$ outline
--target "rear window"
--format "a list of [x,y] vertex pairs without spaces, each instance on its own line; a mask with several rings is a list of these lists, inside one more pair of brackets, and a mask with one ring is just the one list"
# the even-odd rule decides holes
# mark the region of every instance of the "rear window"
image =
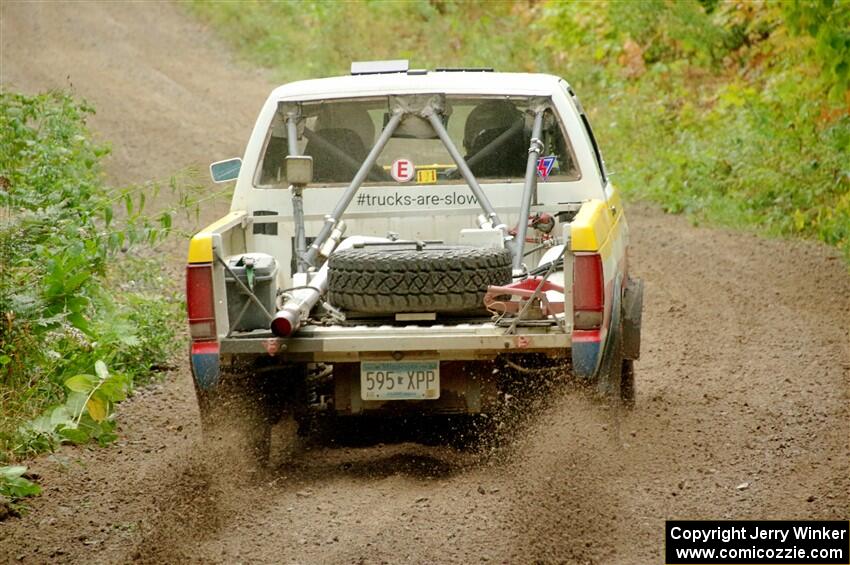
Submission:
[[[445,125],[449,135],[480,183],[523,182],[534,115],[530,108],[532,100],[522,97],[446,97]],[[350,183],[391,116],[389,97],[362,99],[340,99],[297,104],[300,116],[298,145],[300,153],[314,157],[314,185],[330,186]],[[441,184],[463,183],[447,150],[428,123],[412,119],[405,120],[387,144],[364,185]],[[579,173],[570,144],[554,111],[549,106],[544,113],[543,147],[538,166],[542,181],[577,181]],[[283,165],[288,146],[285,115],[295,106],[282,104],[269,131],[254,184],[262,189],[284,186]],[[408,173],[393,176],[393,170]]]

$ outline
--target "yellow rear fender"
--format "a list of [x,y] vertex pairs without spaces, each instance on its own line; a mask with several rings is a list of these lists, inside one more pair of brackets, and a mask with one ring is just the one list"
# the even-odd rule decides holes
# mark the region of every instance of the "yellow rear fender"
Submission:
[[209,263],[213,261],[213,251],[215,240],[220,240],[222,235],[237,226],[241,226],[247,217],[246,211],[232,212],[206,227],[193,236],[189,243],[188,258],[188,263],[192,264],[197,263]]
[[584,202],[571,224],[571,251],[576,252],[599,253],[605,262],[613,255],[618,263],[625,249],[626,235],[626,224],[622,208],[622,202],[619,191],[612,188],[609,192],[609,197],[607,202],[600,199],[594,199]]
[[571,250],[583,252],[599,252],[608,238],[611,228],[611,220],[605,201],[593,199],[584,203],[575,217],[571,225]]

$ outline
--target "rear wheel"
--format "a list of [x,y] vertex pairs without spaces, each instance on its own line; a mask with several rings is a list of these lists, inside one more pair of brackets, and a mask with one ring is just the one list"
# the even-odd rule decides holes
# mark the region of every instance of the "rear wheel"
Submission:
[[608,345],[611,349],[610,353],[603,362],[597,383],[597,392],[602,396],[629,409],[633,408],[635,403],[635,378],[634,361],[630,359],[625,359],[623,355],[622,326]]
[[630,359],[624,359],[622,365],[620,387],[620,398],[624,406],[628,408],[633,408],[635,404],[635,376],[634,361]]
[[196,385],[196,392],[202,428],[204,447],[214,456],[228,460],[243,460],[257,468],[265,466],[268,461],[271,427],[272,423],[267,400],[262,394],[256,375],[248,371],[228,369],[221,372],[218,382],[212,389],[204,390]]
[[214,455],[247,463],[256,468],[266,467],[269,459],[272,426],[286,414],[293,413],[293,403],[298,401],[299,396],[293,392],[298,389],[300,371],[296,369],[289,369],[294,374],[274,375],[287,370],[274,367],[260,367],[253,365],[223,368],[215,386],[205,391],[195,384],[205,447]]

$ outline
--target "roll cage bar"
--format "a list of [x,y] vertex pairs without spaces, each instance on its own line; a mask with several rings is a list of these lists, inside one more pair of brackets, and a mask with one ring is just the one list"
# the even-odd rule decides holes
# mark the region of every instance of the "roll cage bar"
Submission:
[[[524,120],[520,118],[508,129],[466,161],[449,135],[445,127],[446,110],[445,95],[407,95],[403,96],[390,96],[390,118],[363,162],[359,164],[354,159],[326,140],[318,133],[303,129],[308,140],[316,142],[357,170],[355,175],[330,214],[326,216],[322,229],[308,248],[306,244],[301,187],[292,187],[298,272],[305,272],[311,267],[318,267],[317,262],[321,249],[336,228],[366,178],[386,177],[386,172],[375,167],[377,160],[398,127],[406,119],[419,119],[428,121],[457,166],[449,175],[460,175],[469,187],[484,213],[480,218],[480,227],[490,226],[501,231],[506,245],[512,252],[514,270],[521,269],[531,202],[537,186],[537,161],[543,149],[542,134],[544,113],[549,103],[547,98],[533,98],[529,111],[534,115],[516,237],[512,236],[500,218],[469,167],[494,152],[523,126]],[[300,111],[300,106],[296,105],[286,113],[286,124],[288,135],[288,154],[295,156],[299,154],[297,143],[298,124],[303,118]]]

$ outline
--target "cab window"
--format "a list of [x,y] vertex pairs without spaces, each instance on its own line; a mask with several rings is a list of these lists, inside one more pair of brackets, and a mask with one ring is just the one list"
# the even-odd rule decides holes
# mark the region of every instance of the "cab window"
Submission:
[[[480,183],[523,182],[534,115],[530,108],[531,100],[523,97],[447,97],[445,125],[450,136]],[[314,158],[314,184],[330,186],[350,183],[391,115],[388,97],[362,99],[345,99],[303,103],[298,106],[300,115],[298,148],[301,153]],[[445,184],[463,183],[448,152],[429,124],[421,120],[405,119],[387,144],[364,185]],[[556,114],[550,108],[545,110],[542,161],[545,181],[571,181],[580,178],[573,151]],[[259,188],[284,185],[283,166],[288,147],[285,115],[292,107],[282,105],[270,128],[255,183]],[[400,160],[410,164],[411,179],[399,180],[392,175],[392,166]]]

